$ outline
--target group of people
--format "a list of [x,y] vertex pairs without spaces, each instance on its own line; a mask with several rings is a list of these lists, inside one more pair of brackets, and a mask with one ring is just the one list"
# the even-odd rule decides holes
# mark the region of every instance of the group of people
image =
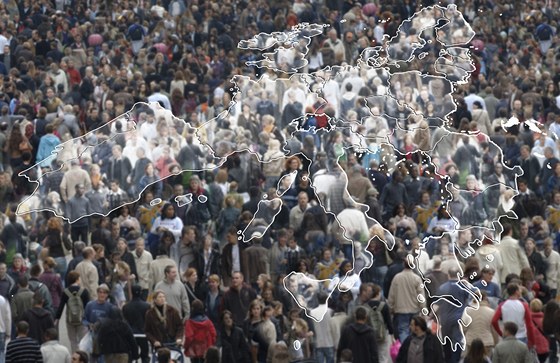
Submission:
[[[560,94],[558,66],[557,10],[548,2],[507,3],[466,0],[431,8],[432,2],[301,1],[187,2],[181,0],[108,2],[11,0],[0,3],[0,344],[0,362],[127,362],[135,359],[169,361],[177,351],[196,362],[411,362],[557,362],[560,314],[557,298],[560,263]],[[69,346],[61,345],[59,320],[65,324]],[[472,44],[470,53],[455,44]]]

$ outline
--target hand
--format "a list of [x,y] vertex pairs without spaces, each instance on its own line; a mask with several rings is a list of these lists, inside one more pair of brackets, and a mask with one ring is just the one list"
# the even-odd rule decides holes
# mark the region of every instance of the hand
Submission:
[[154,347],[157,348],[161,347],[161,343],[158,341],[157,341],[154,343]]
[[181,339],[177,339],[176,342],[177,345],[180,346],[182,345],[182,340]]

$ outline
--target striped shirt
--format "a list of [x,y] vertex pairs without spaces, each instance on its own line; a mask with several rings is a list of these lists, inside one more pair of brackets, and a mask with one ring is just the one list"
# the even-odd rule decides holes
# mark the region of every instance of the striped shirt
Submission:
[[33,339],[28,337],[18,337],[8,343],[6,350],[6,363],[43,363],[42,355],[39,344]]

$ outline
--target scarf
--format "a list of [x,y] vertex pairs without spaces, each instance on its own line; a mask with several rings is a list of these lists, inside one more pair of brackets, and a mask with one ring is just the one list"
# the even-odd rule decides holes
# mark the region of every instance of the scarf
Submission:
[[154,305],[157,316],[160,322],[166,327],[166,316],[167,304],[163,304],[160,308],[158,305]]

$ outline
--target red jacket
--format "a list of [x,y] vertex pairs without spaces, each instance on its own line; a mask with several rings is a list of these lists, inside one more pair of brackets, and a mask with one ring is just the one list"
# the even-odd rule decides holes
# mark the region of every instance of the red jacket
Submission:
[[185,341],[184,343],[185,355],[191,358],[204,358],[207,350],[216,343],[216,332],[213,323],[205,315],[198,315],[185,322]]
[[543,332],[543,324],[544,312],[532,312],[531,315],[532,321],[534,325],[535,341],[537,354],[544,354],[549,352],[549,341]]

